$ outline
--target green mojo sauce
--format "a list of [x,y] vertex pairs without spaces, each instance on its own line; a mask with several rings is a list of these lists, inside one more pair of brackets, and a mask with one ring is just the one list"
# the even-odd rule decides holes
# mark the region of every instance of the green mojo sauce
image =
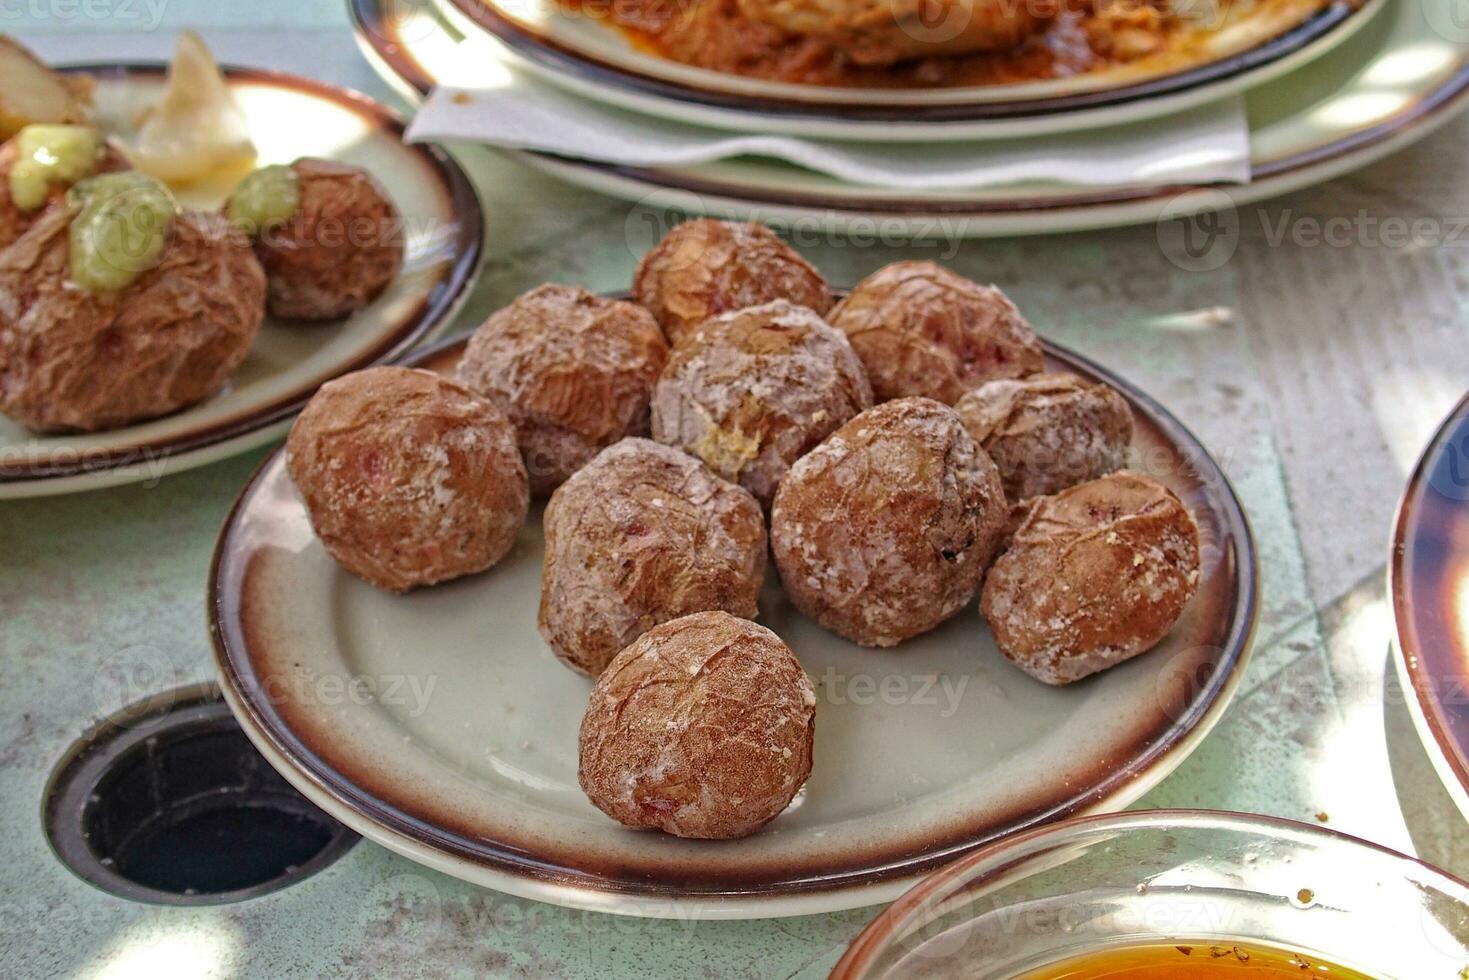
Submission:
[[137,171],[91,177],[76,184],[67,195],[73,214],[69,234],[71,281],[88,292],[114,292],[125,288],[157,263],[166,248],[170,230],[181,209],[166,185]]
[[293,168],[285,165],[273,165],[256,170],[242,181],[229,202],[228,218],[246,234],[252,236],[287,223],[299,208],[299,180]]
[[16,136],[18,155],[9,175],[11,199],[22,212],[35,211],[44,205],[53,187],[71,185],[95,173],[105,150],[105,144],[100,134],[90,127],[70,125],[32,125],[21,130]]

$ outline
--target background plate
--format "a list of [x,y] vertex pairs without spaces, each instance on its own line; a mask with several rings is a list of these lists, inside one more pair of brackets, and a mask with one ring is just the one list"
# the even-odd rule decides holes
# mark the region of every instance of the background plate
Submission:
[[[1469,30],[1455,25],[1455,0],[1388,0],[1380,14],[1338,47],[1306,66],[1248,93],[1253,182],[1228,188],[1197,185],[1141,186],[1101,190],[1057,184],[1030,183],[974,191],[896,192],[850,184],[779,162],[749,158],[685,168],[634,168],[532,153],[515,153],[523,162],[573,183],[622,198],[681,211],[910,236],[981,237],[1081,230],[1151,222],[1161,217],[1227,209],[1322,182],[1369,163],[1426,136],[1464,106],[1469,85]],[[392,0],[352,0],[359,40],[375,67],[406,97],[415,101],[440,81],[452,84],[478,70],[456,39],[427,19],[382,18]]]
[[[535,509],[512,554],[489,573],[398,598],[378,591],[337,568],[316,540],[278,450],[244,490],[219,539],[211,581],[211,621],[222,686],[247,732],[289,780],[360,833],[442,871],[513,894],[575,907],[663,917],[747,918],[831,911],[892,899],[923,874],[1001,835],[1080,812],[1117,809],[1139,796],[1178,765],[1220,715],[1243,671],[1256,612],[1255,553],[1245,518],[1225,476],[1186,430],[1156,403],[1076,355],[1051,347],[1051,366],[1110,381],[1129,398],[1138,422],[1133,462],[1173,486],[1197,517],[1202,533],[1202,588],[1160,648],[1083,683],[1055,690],[1030,679],[1001,658],[972,607],[939,629],[891,651],[861,650],[797,615],[772,581],[762,598],[761,621],[783,635],[818,685],[814,776],[788,811],[752,838],[731,842],[689,841],[621,828],[591,806],[576,784],[577,731],[592,683],[559,664],[536,632],[542,551],[540,512]],[[460,353],[462,340],[424,355],[423,364],[449,371]]]
[[1409,480],[1395,523],[1388,573],[1395,623],[1395,660],[1404,689],[1413,693],[1407,701],[1422,741],[1451,797],[1469,820],[1469,399],[1468,395],[1447,417],[1429,444]]
[[[450,7],[444,15],[435,6],[405,6],[390,0],[348,0],[359,30],[403,49],[403,38],[440,79],[469,87],[491,83],[503,65],[518,65],[552,84],[591,99],[677,121],[736,131],[870,142],[961,141],[1008,138],[1076,130],[1155,118],[1236,94],[1300,66],[1345,41],[1372,18],[1387,0],[1368,0],[1360,6],[1333,3],[1296,29],[1244,53],[1165,80],[1066,97],[996,100],[991,89],[979,103],[921,107],[885,104],[892,92],[864,91],[848,96],[857,102],[822,104],[811,100],[825,90],[805,86],[785,86],[806,99],[757,98],[749,91],[755,82],[743,79],[732,95],[710,96],[695,88],[666,85],[596,66],[525,34],[508,21],[497,39]],[[953,100],[955,90],[939,90],[938,96]]]
[[[1200,52],[1204,64],[1149,66],[1145,60],[1107,70],[1027,83],[902,89],[823,86],[777,82],[693,67],[636,48],[621,31],[598,18],[571,13],[554,0],[435,0],[438,10],[472,43],[485,34],[498,39],[523,63],[557,84],[569,85],[600,100],[684,118],[697,109],[714,126],[722,109],[726,125],[767,133],[771,124],[798,132],[826,136],[842,122],[886,123],[912,134],[923,130],[917,123],[950,124],[1011,120],[1018,116],[1037,118],[1133,102],[1135,113],[1158,114],[1182,107],[1177,100],[1158,108],[1142,107],[1151,100],[1262,70],[1299,53],[1319,54],[1371,14],[1345,0],[1274,0],[1252,4],[1257,16],[1206,36],[1218,56]],[[1068,121],[1052,119],[1050,125],[1066,127]],[[882,127],[868,125],[868,136]]]
[[[348,319],[321,324],[291,325],[267,318],[253,349],[222,392],[202,403],[167,417],[103,433],[40,437],[0,416],[0,498],[45,495],[148,480],[238,453],[275,439],[320,384],[340,374],[399,356],[447,322],[467,294],[482,251],[483,221],[475,192],[459,166],[437,147],[403,145],[403,123],[392,111],[365,96],[301,78],[250,69],[229,68],[230,86],[247,120],[263,164],[289,162],[301,156],[329,157],[364,166],[385,184],[405,220],[407,247],[403,272],[376,302]],[[159,64],[81,66],[97,78],[97,121],[111,131],[128,131],[138,111],[158,101],[165,71]],[[205,184],[179,194],[187,206],[218,208],[232,188],[229,184]]]

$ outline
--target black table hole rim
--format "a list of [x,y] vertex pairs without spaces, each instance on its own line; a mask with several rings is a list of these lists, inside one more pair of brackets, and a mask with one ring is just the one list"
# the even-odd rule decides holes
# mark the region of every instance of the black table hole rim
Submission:
[[43,828],[54,855],[70,872],[105,892],[137,903],[173,906],[207,906],[242,902],[294,885],[338,861],[360,838],[289,785],[248,741],[214,683],[201,683],[159,693],[128,704],[94,725],[67,749],[53,770],[40,805]]

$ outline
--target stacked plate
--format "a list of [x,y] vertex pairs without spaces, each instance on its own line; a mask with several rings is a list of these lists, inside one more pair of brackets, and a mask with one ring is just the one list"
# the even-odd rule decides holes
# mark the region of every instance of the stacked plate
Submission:
[[1226,188],[1148,183],[1103,187],[1035,181],[972,189],[894,189],[850,183],[773,159],[746,157],[688,166],[638,167],[515,150],[530,165],[603,192],[701,212],[846,224],[860,220],[902,223],[912,233],[990,235],[1105,227],[1256,200],[1330,178],[1402,147],[1449,118],[1469,89],[1469,29],[1456,23],[1453,0],[1283,0],[1227,6],[1235,12],[1184,56],[1158,57],[1037,81],[933,87],[861,88],[771,81],[695,67],[664,57],[642,40],[564,0],[350,0],[360,41],[385,78],[414,100],[441,84],[473,88],[503,77],[507,63],[578,96],[656,117],[723,130],[871,143],[983,142],[1102,130],[1115,133],[1242,94],[1248,108],[1251,181]]

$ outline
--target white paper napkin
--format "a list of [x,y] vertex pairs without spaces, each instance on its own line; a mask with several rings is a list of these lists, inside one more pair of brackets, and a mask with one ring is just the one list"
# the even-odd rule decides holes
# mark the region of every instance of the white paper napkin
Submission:
[[494,88],[470,89],[439,87],[422,106],[408,133],[412,141],[464,140],[622,165],[679,167],[743,156],[775,157],[851,183],[898,189],[978,188],[1026,181],[1049,181],[1082,186],[1224,182],[1245,184],[1250,178],[1249,134],[1243,99],[1239,96],[1170,117],[1119,127],[1032,138],[958,143],[868,144],[734,133],[664,120],[580,98],[511,69]]

